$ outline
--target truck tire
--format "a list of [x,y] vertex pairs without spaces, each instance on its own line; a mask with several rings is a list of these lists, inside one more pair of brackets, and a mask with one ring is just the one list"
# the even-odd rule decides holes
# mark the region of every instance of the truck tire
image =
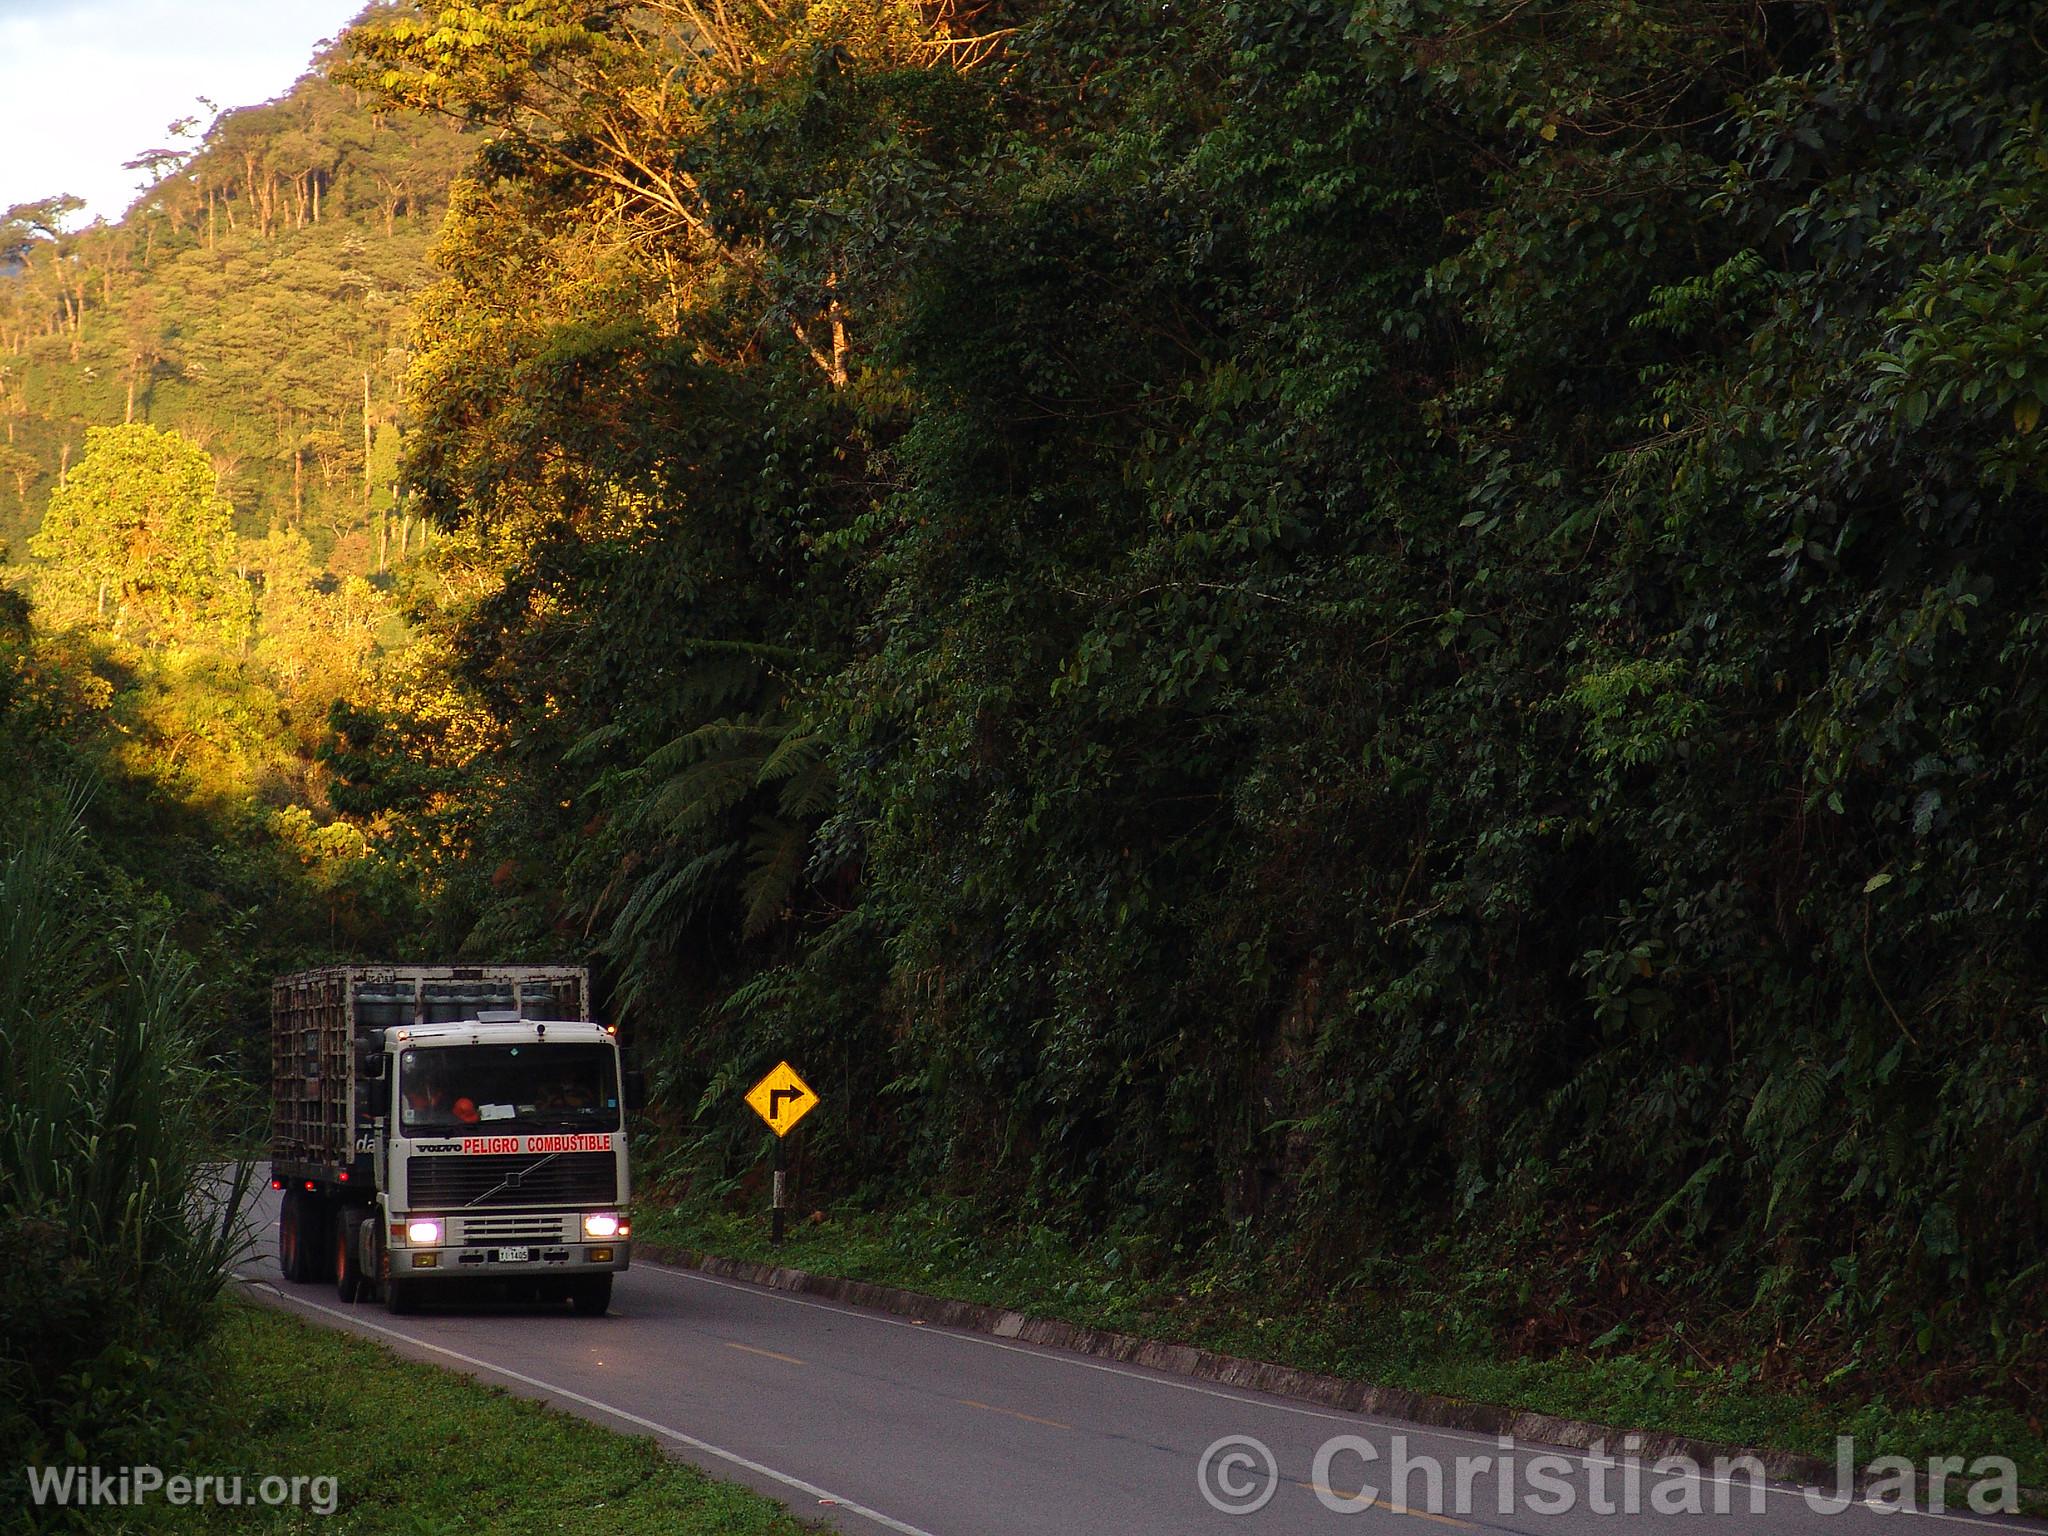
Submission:
[[571,1283],[570,1299],[576,1313],[583,1316],[601,1316],[607,1313],[612,1298],[613,1276],[609,1273],[581,1278]]
[[333,1219],[330,1212],[331,1202],[323,1195],[303,1190],[300,1194],[300,1216],[296,1225],[300,1272],[297,1278],[301,1283],[323,1284],[330,1274],[330,1253]]
[[280,1271],[285,1281],[300,1284],[307,1278],[303,1238],[305,1200],[301,1190],[287,1189],[283,1194],[279,1213],[277,1246]]
[[366,1286],[359,1259],[359,1238],[364,1216],[360,1211],[344,1208],[337,1212],[333,1237],[334,1264],[333,1269],[338,1298],[345,1303],[354,1303],[363,1297]]

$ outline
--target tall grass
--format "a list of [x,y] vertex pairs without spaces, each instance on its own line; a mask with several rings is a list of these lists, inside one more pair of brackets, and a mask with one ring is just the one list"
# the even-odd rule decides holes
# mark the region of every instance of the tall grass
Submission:
[[89,850],[76,797],[62,812],[37,819],[0,846],[0,1445],[22,1448],[24,1460],[123,1460],[161,1442],[168,1400],[189,1384],[194,1354],[210,1326],[213,1302],[237,1253],[251,1169],[212,1162],[213,1075],[196,1046],[195,1014],[202,992],[193,964],[170,943],[109,918],[84,875]]

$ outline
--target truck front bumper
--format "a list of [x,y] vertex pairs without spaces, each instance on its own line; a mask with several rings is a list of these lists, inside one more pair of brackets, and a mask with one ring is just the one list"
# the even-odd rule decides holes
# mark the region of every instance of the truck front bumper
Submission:
[[544,1278],[549,1276],[623,1272],[629,1267],[631,1243],[630,1239],[602,1242],[501,1244],[392,1249],[389,1254],[391,1274],[411,1278],[459,1277]]

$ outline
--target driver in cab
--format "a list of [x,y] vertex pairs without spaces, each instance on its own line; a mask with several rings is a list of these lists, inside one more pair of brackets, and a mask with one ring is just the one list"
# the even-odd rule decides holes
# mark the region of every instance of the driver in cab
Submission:
[[403,1122],[407,1125],[432,1125],[449,1123],[455,1117],[446,1083],[436,1072],[418,1072],[407,1075],[403,1096]]

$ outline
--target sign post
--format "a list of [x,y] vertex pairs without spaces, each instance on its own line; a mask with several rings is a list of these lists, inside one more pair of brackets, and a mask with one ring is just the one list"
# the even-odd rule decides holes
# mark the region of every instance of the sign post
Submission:
[[772,1177],[771,1242],[779,1246],[784,1236],[786,1201],[786,1176],[783,1138],[819,1101],[818,1097],[788,1063],[783,1060],[748,1091],[744,1098],[774,1134],[771,1165]]

